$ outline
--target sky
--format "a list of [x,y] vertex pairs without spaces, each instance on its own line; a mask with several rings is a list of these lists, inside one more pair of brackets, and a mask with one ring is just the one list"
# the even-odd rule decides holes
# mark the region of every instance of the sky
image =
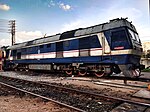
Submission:
[[[30,40],[32,40],[36,38],[52,35],[66,31],[72,30],[78,28],[82,28],[99,24],[107,22],[112,19],[119,18],[123,17],[124,18],[128,17],[128,20],[132,22],[135,26],[140,37],[142,41],[150,41],[150,27],[149,4],[149,0],[0,0],[0,19],[12,20],[16,20],[16,42],[18,43]],[[8,33],[4,33],[0,32],[0,44],[1,46],[6,45],[10,45],[11,43],[11,35]]]

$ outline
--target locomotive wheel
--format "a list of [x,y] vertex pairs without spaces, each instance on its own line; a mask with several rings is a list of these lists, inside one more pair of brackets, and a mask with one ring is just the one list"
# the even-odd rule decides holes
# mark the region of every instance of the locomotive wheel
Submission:
[[78,75],[80,76],[84,76],[88,73],[84,70],[82,70],[78,72]]
[[103,77],[105,75],[104,71],[104,67],[102,67],[101,70],[94,73],[97,77]]
[[66,70],[65,73],[70,76],[71,76],[73,72],[71,71],[73,70]]
[[101,71],[93,73],[98,77],[103,77],[105,75],[104,71]]

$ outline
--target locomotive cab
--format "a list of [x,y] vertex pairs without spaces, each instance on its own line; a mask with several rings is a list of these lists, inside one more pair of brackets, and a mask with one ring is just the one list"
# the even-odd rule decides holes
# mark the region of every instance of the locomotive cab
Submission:
[[132,44],[130,38],[129,36],[128,38],[128,33],[126,29],[127,28],[120,28],[116,30],[112,30],[111,33],[111,49],[114,50],[119,50],[128,49],[132,49]]
[[119,52],[122,54],[126,54],[126,58],[125,61],[126,65],[119,65],[119,67],[123,73],[126,77],[139,77],[141,73],[141,69],[140,60],[142,53],[143,49],[142,48],[141,42],[139,38],[138,34],[135,29],[136,28],[130,29],[131,28],[126,28],[126,30],[119,30],[121,31],[113,34],[112,33],[112,38],[116,37],[115,42],[113,39],[112,44],[112,49],[116,50],[120,50]]

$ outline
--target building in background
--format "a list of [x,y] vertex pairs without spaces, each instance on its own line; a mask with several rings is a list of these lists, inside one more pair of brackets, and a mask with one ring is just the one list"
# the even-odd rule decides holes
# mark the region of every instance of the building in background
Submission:
[[146,68],[147,67],[150,66],[150,41],[145,41],[147,42],[142,42],[143,51],[143,55],[141,60],[141,64],[144,64]]

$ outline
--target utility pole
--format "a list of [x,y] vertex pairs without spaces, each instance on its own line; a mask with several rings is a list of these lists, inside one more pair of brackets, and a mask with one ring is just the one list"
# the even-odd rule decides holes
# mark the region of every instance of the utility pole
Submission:
[[11,33],[10,31],[11,35],[12,39],[11,37],[12,40],[12,45],[16,44],[15,43],[15,26],[16,28],[15,24],[15,20],[10,20],[9,23],[10,21]]

